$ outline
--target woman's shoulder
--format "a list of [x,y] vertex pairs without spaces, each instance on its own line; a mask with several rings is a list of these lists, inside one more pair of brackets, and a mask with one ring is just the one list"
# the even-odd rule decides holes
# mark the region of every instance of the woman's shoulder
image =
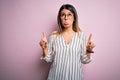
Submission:
[[78,32],[78,36],[81,38],[85,38],[86,37],[85,32],[81,30],[81,31]]
[[84,34],[84,32],[82,30],[77,32],[79,36],[80,36]]
[[58,31],[54,31],[53,30],[52,35],[56,35],[59,34]]
[[56,38],[59,34],[59,32],[57,31],[53,31],[51,34],[52,37]]

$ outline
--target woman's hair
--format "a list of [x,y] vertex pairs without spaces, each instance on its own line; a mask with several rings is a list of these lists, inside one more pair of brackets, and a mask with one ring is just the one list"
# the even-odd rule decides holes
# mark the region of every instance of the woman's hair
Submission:
[[63,4],[59,10],[57,18],[58,24],[58,33],[60,34],[62,31],[63,33],[64,27],[61,22],[60,15],[61,17],[61,11],[64,9],[66,9],[72,12],[74,16],[73,29],[75,32],[79,32],[80,30],[79,26],[78,25],[78,17],[76,9],[71,5],[69,4]]

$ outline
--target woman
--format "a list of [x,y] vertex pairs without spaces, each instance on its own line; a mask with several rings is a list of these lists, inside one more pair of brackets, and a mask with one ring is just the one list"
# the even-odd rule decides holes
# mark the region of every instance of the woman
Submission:
[[85,36],[83,32],[79,29],[78,24],[78,17],[77,13],[75,9],[72,5],[68,4],[63,4],[65,5],[62,5],[59,11],[57,21],[58,19],[58,27],[59,25],[58,31],[53,32],[50,37],[49,40],[49,42],[47,41],[45,33],[43,31],[43,37],[40,42],[40,46],[42,47],[43,51],[43,59],[47,61],[48,62],[52,62],[52,63],[49,74],[48,79],[49,80],[84,80],[83,72],[82,67],[82,63],[86,64],[87,63],[91,62],[91,53],[93,53],[93,51],[92,51],[95,46],[95,45],[92,41],[91,43],[91,38],[92,34],[90,34],[88,41],[87,41]]

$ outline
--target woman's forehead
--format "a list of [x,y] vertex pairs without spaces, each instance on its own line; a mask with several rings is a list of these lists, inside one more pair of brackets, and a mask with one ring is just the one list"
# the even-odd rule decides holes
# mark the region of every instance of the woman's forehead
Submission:
[[71,11],[67,9],[64,9],[60,12],[63,13],[73,13]]

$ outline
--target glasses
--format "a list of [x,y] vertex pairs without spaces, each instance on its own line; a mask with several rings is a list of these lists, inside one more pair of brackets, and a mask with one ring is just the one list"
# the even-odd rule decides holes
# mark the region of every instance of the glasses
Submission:
[[69,19],[73,17],[73,15],[74,14],[70,13],[67,14],[64,13],[60,15],[62,19],[63,18],[67,18],[65,17],[69,18]]

